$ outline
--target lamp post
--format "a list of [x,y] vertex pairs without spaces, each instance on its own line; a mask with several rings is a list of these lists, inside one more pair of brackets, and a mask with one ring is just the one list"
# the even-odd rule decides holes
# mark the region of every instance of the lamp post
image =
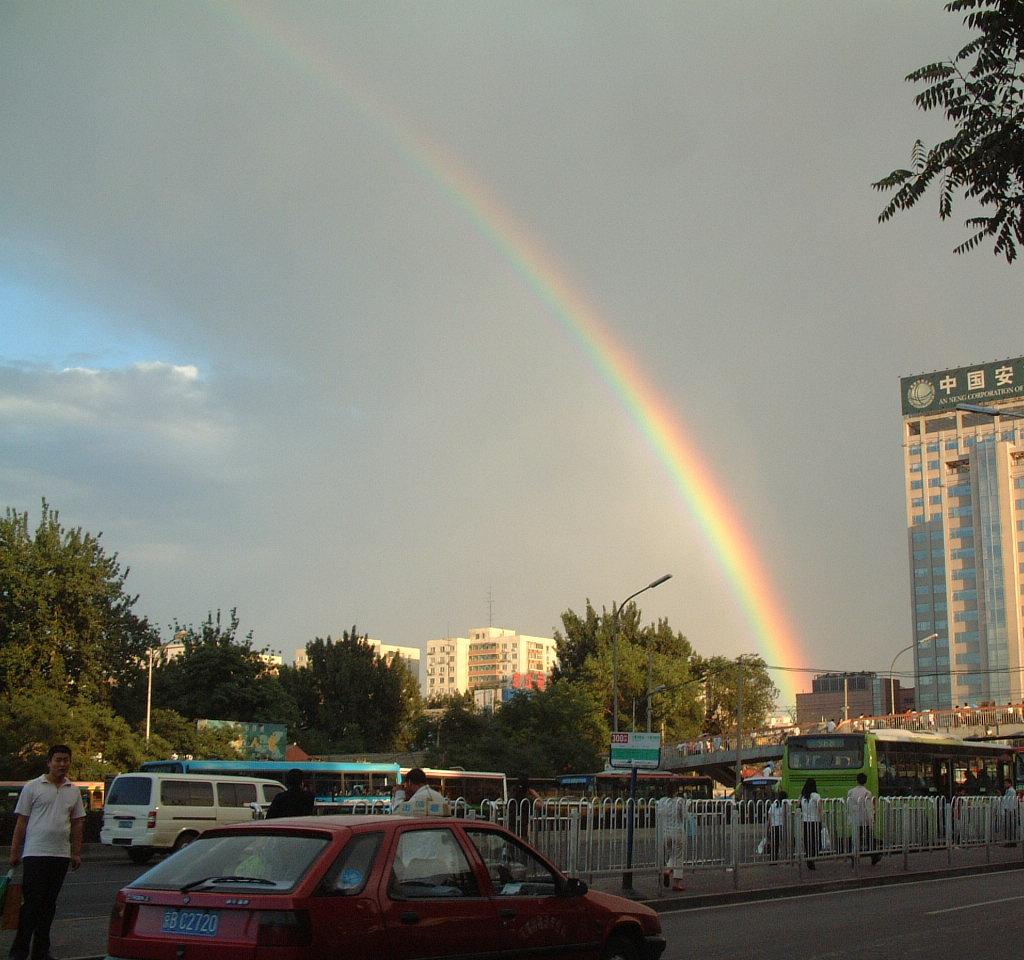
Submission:
[[641,594],[662,584],[673,577],[670,573],[660,577],[629,596],[616,607],[613,612],[613,732],[618,732],[618,671],[619,621],[620,611],[628,602]]
[[151,722],[152,692],[153,658],[157,647],[150,647],[148,653],[148,666],[147,689],[145,738],[148,743],[150,738]]
[[[898,651],[894,657],[891,664],[889,673],[890,677],[890,710],[893,715],[896,713],[894,677],[893,672],[895,663],[899,656],[908,651],[914,649],[917,645],[928,643],[938,638],[939,633],[933,633],[923,638],[917,640]],[[936,698],[936,708],[938,705]]]

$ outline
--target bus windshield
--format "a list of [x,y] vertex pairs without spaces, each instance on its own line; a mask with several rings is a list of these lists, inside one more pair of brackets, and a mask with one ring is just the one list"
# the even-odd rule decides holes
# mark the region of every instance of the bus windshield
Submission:
[[788,762],[791,770],[818,770],[859,769],[865,764],[864,735],[842,736],[831,735],[818,737],[790,737],[788,741]]

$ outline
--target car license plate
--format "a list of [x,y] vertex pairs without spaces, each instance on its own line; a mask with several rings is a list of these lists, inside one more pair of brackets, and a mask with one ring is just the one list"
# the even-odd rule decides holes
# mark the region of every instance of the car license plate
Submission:
[[132,826],[132,820],[127,819],[117,820],[118,827],[122,829],[130,829]]
[[219,912],[214,910],[169,908],[165,910],[162,928],[162,932],[195,936],[205,936],[212,937],[216,936],[219,922]]

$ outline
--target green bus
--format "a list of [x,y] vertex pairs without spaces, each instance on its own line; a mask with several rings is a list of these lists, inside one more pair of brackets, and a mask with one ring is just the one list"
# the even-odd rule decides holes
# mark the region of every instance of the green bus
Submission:
[[786,739],[782,764],[782,788],[790,799],[798,798],[807,779],[815,778],[818,793],[824,798],[843,797],[856,785],[857,773],[866,773],[868,787],[875,796],[939,796],[951,799],[957,795],[1001,795],[1004,778],[1013,779],[1013,747],[1004,741],[966,741],[930,732],[882,729],[856,733],[839,732],[794,736]]

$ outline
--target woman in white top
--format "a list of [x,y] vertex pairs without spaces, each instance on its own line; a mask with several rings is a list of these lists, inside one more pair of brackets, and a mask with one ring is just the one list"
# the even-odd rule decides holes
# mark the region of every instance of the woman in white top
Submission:
[[804,784],[801,793],[801,806],[803,826],[804,851],[807,858],[807,866],[809,870],[816,870],[814,859],[820,849],[821,833],[821,798],[817,790],[815,778],[808,778]]

